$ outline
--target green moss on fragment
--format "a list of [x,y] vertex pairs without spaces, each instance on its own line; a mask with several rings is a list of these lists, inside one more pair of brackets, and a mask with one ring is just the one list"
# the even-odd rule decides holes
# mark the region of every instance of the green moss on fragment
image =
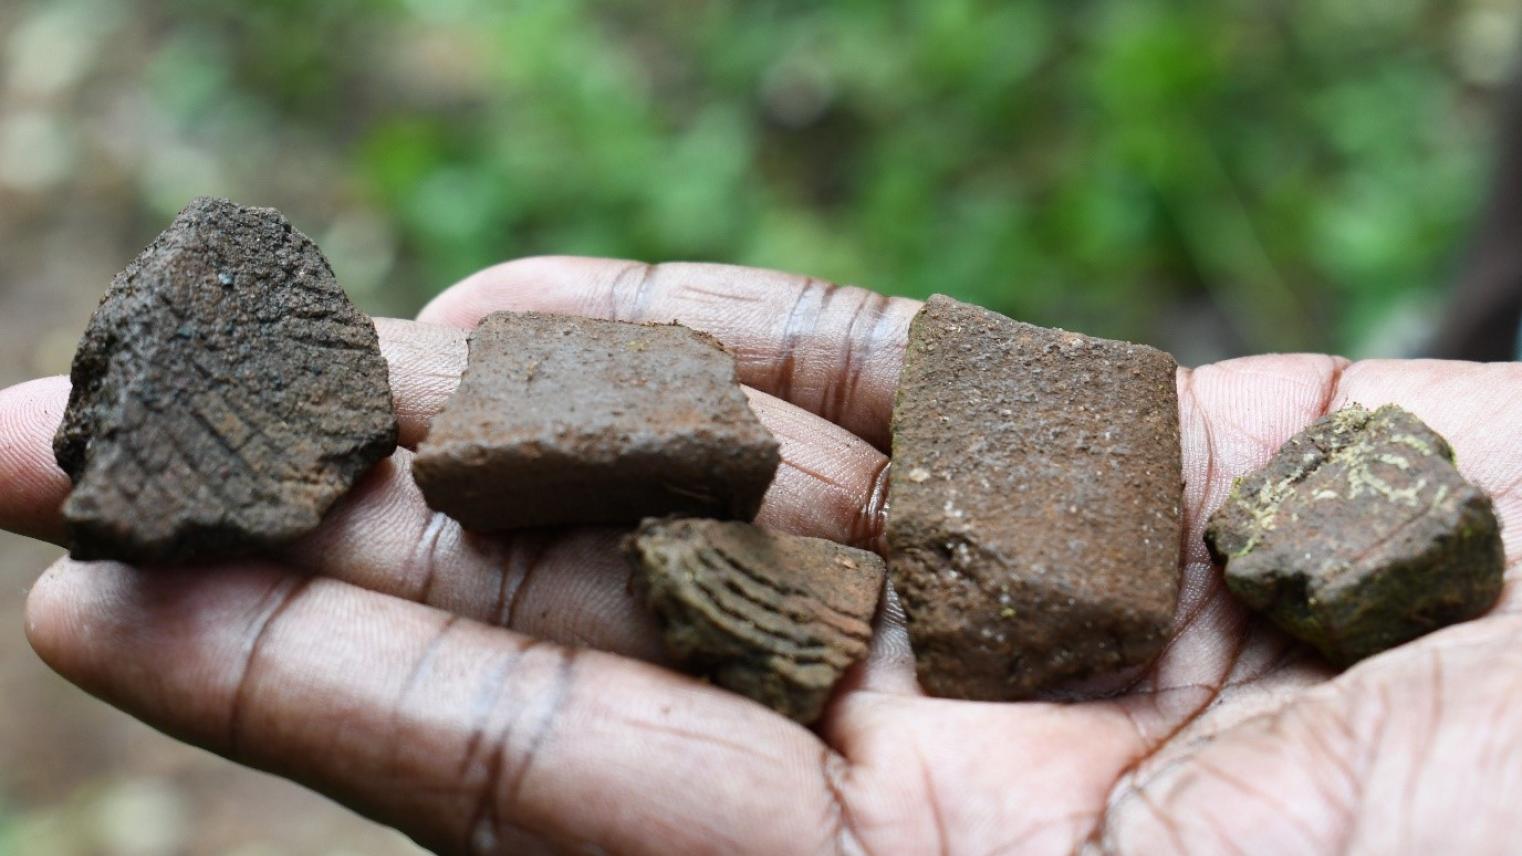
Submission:
[[1214,558],[1225,565],[1227,585],[1247,606],[1265,613],[1287,632],[1314,645],[1333,663],[1347,664],[1437,628],[1484,613],[1500,594],[1504,561],[1499,524],[1487,496],[1458,473],[1450,444],[1411,414],[1391,404],[1372,411],[1356,405],[1322,418],[1286,443],[1261,470],[1236,480],[1227,499],[1207,524],[1206,542]]

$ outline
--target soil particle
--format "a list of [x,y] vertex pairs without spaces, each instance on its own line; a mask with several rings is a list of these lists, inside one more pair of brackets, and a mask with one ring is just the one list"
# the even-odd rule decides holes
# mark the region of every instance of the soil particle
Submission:
[[1333,664],[1347,665],[1445,625],[1479,616],[1495,604],[1503,584],[1504,557],[1499,524],[1488,497],[1458,472],[1450,445],[1411,413],[1390,404],[1371,412],[1356,405],[1320,419],[1283,445],[1263,469],[1237,480],[1227,500],[1210,519],[1204,539],[1214,558],[1225,565],[1226,585],[1249,607],[1264,612],[1288,633],[1313,645]]
[[317,247],[276,211],[203,198],[192,201],[163,233],[116,278],[90,321],[73,362],[71,399],[55,441],[56,459],[75,484],[63,509],[75,558],[157,563],[223,559],[265,553],[313,530],[333,503],[350,489],[357,477],[395,449],[397,430],[386,368],[372,321],[351,304]]
[[658,615],[672,657],[693,671],[805,724],[817,720],[844,671],[867,655],[873,618],[885,576],[883,561],[875,554],[819,539],[770,533],[746,523],[690,519],[647,520],[625,544],[638,594]]
[[932,297],[913,321],[893,418],[893,453],[886,538],[892,579],[905,608],[922,687],[937,696],[993,700],[1020,698],[1054,685],[1146,663],[1160,651],[1171,625],[1178,591],[1182,481],[1174,359],[1152,348],[1029,325],[946,297]]
[[556,524],[634,523],[647,516],[682,514],[751,520],[780,463],[778,442],[753,414],[736,379],[734,359],[713,337],[675,324],[638,324],[533,313],[498,313],[487,317],[470,337],[468,366],[459,388],[435,420],[413,463],[413,473],[430,506],[459,520],[466,528],[485,532]]

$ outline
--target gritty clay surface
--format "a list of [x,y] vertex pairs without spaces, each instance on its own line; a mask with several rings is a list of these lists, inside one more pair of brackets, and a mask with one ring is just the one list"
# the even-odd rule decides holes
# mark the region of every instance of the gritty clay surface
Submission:
[[930,299],[911,325],[905,363],[895,403],[887,533],[890,573],[907,615],[922,687],[936,696],[994,700],[1019,698],[1058,684],[1146,663],[1160,651],[1171,625],[1178,589],[1182,488],[1175,361],[1153,348],[1029,325],[938,295]]
[[750,524],[707,520],[647,520],[627,542],[626,551],[635,572],[635,588],[662,622],[668,649],[678,662],[799,722],[816,721],[844,671],[867,655],[872,623],[886,571],[878,555],[818,539],[769,533]]
[[372,321],[351,304],[317,247],[277,212],[203,198],[192,201],[157,239],[115,279],[89,324],[73,361],[71,399],[55,442],[56,458],[75,484],[63,509],[75,558],[155,563],[231,558],[267,552],[310,531],[364,471],[394,450],[397,432],[386,366]]
[[675,324],[633,324],[569,316],[503,312],[486,317],[470,338],[468,366],[459,388],[435,420],[413,463],[413,473],[430,506],[451,516],[470,529],[487,532],[556,524],[633,523],[645,517],[677,513],[748,520],[754,516],[780,462],[777,441],[755,416],[737,382],[733,357],[709,336]]
[[1283,630],[1316,646],[1332,663],[1344,666],[1442,626],[1478,616],[1494,605],[1503,587],[1504,555],[1498,522],[1488,497],[1459,473],[1449,444],[1411,413],[1391,404],[1371,412],[1356,405],[1322,418],[1286,443],[1264,468],[1238,480],[1224,504],[1209,520],[1205,539],[1215,559],[1225,565],[1227,587],[1247,605],[1268,614]]

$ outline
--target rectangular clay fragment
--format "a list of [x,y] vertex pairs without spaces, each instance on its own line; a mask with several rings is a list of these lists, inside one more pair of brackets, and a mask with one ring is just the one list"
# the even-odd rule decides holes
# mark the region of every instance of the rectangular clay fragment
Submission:
[[1169,629],[1177,600],[1182,488],[1175,361],[1167,354],[1148,347],[1033,326],[940,295],[930,299],[912,323],[895,405],[887,539],[891,575],[907,615],[921,683],[930,694],[971,699],[1014,699],[1057,684],[1146,663],[1159,652]]
[[878,555],[820,539],[770,533],[747,523],[692,519],[646,520],[625,545],[639,596],[654,610],[663,627],[667,647],[676,661],[726,688],[745,695],[799,722],[816,721],[845,670],[866,656],[871,638],[871,626],[886,571]]
[[1205,540],[1214,558],[1224,565],[1228,589],[1250,607],[1264,612],[1286,632],[1314,645],[1329,661],[1342,667],[1448,624],[1477,617],[1492,607],[1502,592],[1505,563],[1500,527],[1490,498],[1458,472],[1450,445],[1416,416],[1392,404],[1370,411],[1355,405],[1318,420],[1284,444],[1263,468],[1236,481],[1228,498],[1210,518]]
[[777,442],[755,416],[737,382],[733,358],[710,336],[679,325],[633,324],[568,316],[503,312],[486,317],[470,338],[468,366],[459,388],[434,421],[413,462],[413,474],[431,507],[459,520],[467,528],[483,532],[558,524],[632,523],[651,515],[679,513],[749,520],[755,513],[780,461]]

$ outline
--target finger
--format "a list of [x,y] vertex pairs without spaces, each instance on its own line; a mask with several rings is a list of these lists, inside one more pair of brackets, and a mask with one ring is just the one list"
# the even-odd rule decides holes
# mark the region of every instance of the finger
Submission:
[[[779,529],[842,539],[852,543],[869,541],[881,509],[880,501],[871,515],[851,516],[862,493],[855,483],[862,472],[878,477],[886,460],[851,434],[767,396],[751,394],[751,403],[784,445],[784,464],[767,507],[762,509],[762,521]],[[70,485],[54,461],[51,443],[69,396],[67,378],[48,378],[0,391],[0,476],[10,488],[0,496],[0,527],[62,544],[64,533],[58,511]],[[402,446],[411,448],[426,434],[429,422],[456,388],[467,358],[466,333],[460,329],[378,318],[382,349],[388,360]],[[823,499],[828,513],[820,515],[800,503]],[[854,525],[842,528],[836,524],[844,520]]]
[[[410,473],[410,454],[404,450],[378,466],[329,517],[322,529],[297,544],[285,557],[292,564],[316,573],[549,640],[587,646],[649,660],[660,660],[661,649],[654,621],[633,596],[619,545],[624,528],[533,530],[481,537],[464,531],[457,522],[428,508]],[[783,462],[756,522],[773,530],[863,544],[875,543],[881,533],[885,458],[853,434],[769,396],[751,391],[751,407],[780,440]]]
[[404,450],[377,467],[320,529],[287,550],[282,559],[301,570],[554,642],[593,648],[653,662],[664,660],[658,626],[633,596],[620,546],[624,531],[611,528],[526,530],[493,536],[476,535],[463,530],[457,522],[427,507],[410,474],[410,455]]
[[425,845],[446,852],[522,852],[525,848],[630,853],[713,852],[816,852],[841,846],[841,810],[832,789],[832,770],[842,762],[808,732],[744,699],[670,673],[612,656],[551,645],[334,581],[305,579],[266,565],[150,573],[108,563],[82,565],[64,560],[34,587],[27,608],[28,638],[45,661],[88,691],[171,734],[244,763],[295,779],[408,833]]
[[752,409],[780,444],[781,463],[755,520],[758,525],[780,532],[822,538],[882,553],[881,538],[886,515],[888,458],[855,434],[775,397],[750,389],[745,390]]
[[[757,518],[758,524],[780,531],[830,539],[870,548],[880,534],[885,506],[887,458],[848,430],[822,420],[808,412],[764,392],[746,388],[749,405],[781,444],[782,463]],[[456,388],[467,359],[466,333],[459,329],[412,322],[380,319],[383,345],[392,366],[393,389],[399,415],[411,429],[404,429],[403,445],[411,448],[426,432],[428,424]]]
[[423,324],[404,320],[377,318],[375,322],[380,338],[382,352],[388,363],[394,405],[399,425],[399,444],[412,449],[425,436],[432,418],[456,389],[467,362],[467,335],[456,328]]
[[[410,473],[410,453],[400,449],[394,458],[379,463],[329,515],[322,528],[284,552],[283,559],[305,570],[558,642],[588,646],[656,662],[664,655],[652,617],[632,597],[619,545],[623,532],[615,529],[534,531],[489,537],[470,535],[452,520],[428,508]],[[882,528],[885,457],[849,432],[769,396],[750,391],[751,407],[779,439],[783,461],[757,521],[771,529],[869,546],[875,543]],[[16,487],[0,500],[0,521],[61,543],[65,539],[56,513],[69,483],[52,461],[51,436],[67,395],[67,381],[59,378],[0,393],[0,414],[9,444],[0,455],[0,469]],[[414,425],[422,427],[447,397],[449,381],[463,361],[464,332],[393,321],[381,327],[400,410],[409,407]]]
[[1522,427],[1522,363],[1477,364],[1434,360],[1372,360],[1353,364],[1342,376],[1334,409],[1353,402],[1371,408],[1392,402],[1408,409],[1451,442],[1459,469],[1513,514],[1522,514],[1522,507],[1512,504],[1522,498],[1522,445],[1518,442]]
[[52,444],[53,436],[59,426],[69,393],[68,379],[61,377],[52,377],[29,382],[0,391],[0,486],[0,528],[60,544],[64,537],[60,507],[70,488],[69,478],[55,464]]
[[892,404],[910,322],[920,303],[797,275],[725,265],[677,263],[653,265],[606,259],[547,257],[513,261],[480,272],[438,296],[418,317],[423,321],[469,328],[490,312],[504,310],[553,312],[630,321],[677,321],[711,333],[736,352],[742,382],[813,412],[886,450]]
[[[867,658],[850,669],[835,690],[836,700],[862,692],[888,695],[924,695],[918,683],[915,660],[908,632],[906,615],[890,580],[886,582],[874,624],[871,645]],[[832,732],[840,705],[827,709],[823,726],[827,735]]]

